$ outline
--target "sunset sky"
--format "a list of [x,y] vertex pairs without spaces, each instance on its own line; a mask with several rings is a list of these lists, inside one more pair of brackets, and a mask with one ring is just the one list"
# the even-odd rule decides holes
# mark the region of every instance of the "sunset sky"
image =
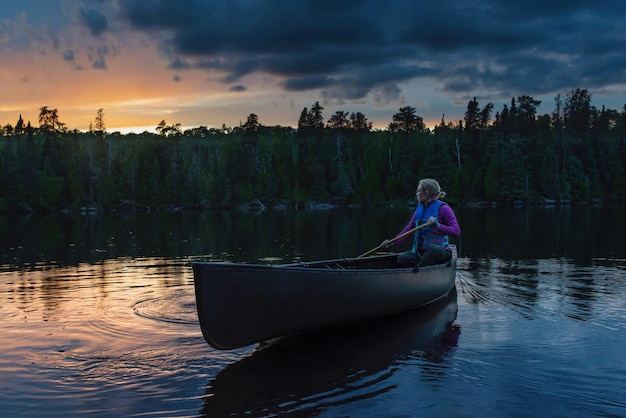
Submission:
[[326,121],[335,111],[362,112],[376,127],[385,128],[401,106],[413,106],[430,127],[443,119],[454,122],[462,119],[468,103],[475,95],[480,106],[493,102],[497,112],[514,97],[526,94],[543,101],[538,113],[552,113],[556,94],[564,96],[579,87],[590,91],[593,105],[621,111],[626,103],[626,1],[546,0],[511,1],[507,0],[443,1],[393,0],[0,0],[0,125],[15,125],[20,115],[36,127],[41,106],[59,110],[59,119],[70,129],[86,130],[102,107],[107,131],[153,131],[160,121],[190,127],[237,126],[254,112],[262,125],[296,126],[302,109],[320,101]]

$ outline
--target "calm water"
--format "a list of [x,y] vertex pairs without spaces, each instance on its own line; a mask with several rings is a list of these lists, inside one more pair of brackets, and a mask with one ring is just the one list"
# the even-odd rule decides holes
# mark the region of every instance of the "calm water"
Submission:
[[13,217],[0,219],[0,409],[4,416],[234,416],[417,417],[423,416],[626,417],[626,224],[623,207],[576,207],[529,209],[456,209],[463,230],[456,290],[449,298],[426,310],[335,331],[306,334],[274,343],[221,352],[208,347],[202,337],[196,317],[191,264],[195,259],[270,263],[357,256],[399,231],[410,216],[410,209],[342,210],[309,212],[207,213]]

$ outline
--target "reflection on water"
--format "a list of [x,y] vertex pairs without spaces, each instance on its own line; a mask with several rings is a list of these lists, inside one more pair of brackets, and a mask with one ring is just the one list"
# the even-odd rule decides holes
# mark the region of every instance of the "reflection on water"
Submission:
[[[475,301],[485,303],[497,303],[528,318],[533,318],[539,316],[549,318],[567,317],[580,321],[593,323],[615,329],[626,329],[626,321],[624,299],[625,291],[623,283],[626,276],[626,260],[614,260],[609,263],[599,259],[595,266],[586,268],[573,265],[565,259],[552,259],[508,261],[496,259],[489,260],[488,266],[459,273],[461,278],[461,288],[466,290]],[[465,267],[462,259],[460,269]]]
[[[459,292],[473,308],[462,313],[460,322],[478,320],[464,341],[472,340],[473,347],[466,345],[459,369],[468,374],[467,381],[478,382],[483,386],[479,393],[489,393],[488,402],[503,403],[509,411],[525,410],[529,411],[515,416],[532,416],[537,414],[549,416],[623,416],[626,411],[626,402],[622,389],[626,383],[626,358],[623,354],[624,336],[626,329],[626,274],[626,260],[599,260],[595,267],[581,268],[562,258],[554,259],[508,261],[494,258],[476,268],[468,269],[464,259],[461,264]],[[471,403],[471,397],[461,396],[460,401]],[[532,399],[534,407],[528,410],[528,399]]]
[[[220,353],[206,345],[197,322],[191,265],[196,260],[274,263],[356,256],[372,248],[401,229],[410,214],[410,209],[358,209],[310,212],[127,214],[87,216],[56,215],[0,218],[0,382],[0,410],[7,416],[186,416],[232,414],[255,416],[295,415],[306,416],[626,416],[626,358],[623,354],[626,338],[626,222],[622,208],[589,206],[579,208],[483,209],[458,208],[457,212],[463,231],[456,295],[421,314],[416,312],[358,326],[304,335]],[[611,228],[599,227],[598,219]]]
[[0,273],[0,312],[2,337],[0,363],[0,405],[12,415],[56,415],[61,411],[69,411],[73,414],[99,413],[129,415],[144,411],[174,411],[178,408],[186,408],[188,386],[198,386],[227,363],[236,359],[239,353],[215,353],[209,365],[203,360],[207,347],[198,330],[189,260],[135,259],[131,260],[109,260],[93,265],[79,265],[75,268],[55,267],[16,273]]
[[[26,217],[0,217],[0,236],[12,238],[0,240],[0,269],[43,269],[57,266],[87,264],[91,265],[108,260],[151,258],[163,258],[165,265],[170,258],[201,257],[205,260],[266,263],[271,264],[330,258],[354,257],[378,246],[383,238],[394,236],[409,220],[412,208],[362,208],[320,211],[266,211],[259,213],[202,212],[105,214],[94,216],[77,216],[56,214]],[[461,257],[468,257],[477,267],[493,258],[512,261],[550,259],[563,259],[576,266],[592,266],[609,263],[616,258],[624,258],[626,219],[623,206],[587,206],[583,207],[513,209],[455,208],[462,230],[462,239],[455,239]]]
[[603,258],[623,258],[626,245],[626,219],[623,215],[625,207],[609,205],[605,206],[512,208],[495,209],[473,208],[463,208],[457,211],[463,235],[463,255],[477,261],[494,257],[506,260],[533,260],[551,258],[555,259],[564,258],[573,265],[587,266],[595,264],[596,260]]
[[227,367],[210,383],[201,413],[207,416],[272,416],[286,414],[290,416],[316,416],[331,406],[336,407],[383,394],[397,386],[394,376],[400,369],[415,366],[421,369],[422,379],[428,384],[434,384],[444,376],[449,368],[449,359],[459,337],[460,329],[453,324],[457,313],[457,296],[455,288],[445,300],[421,310],[394,316],[362,325],[289,337],[262,345],[248,357]]

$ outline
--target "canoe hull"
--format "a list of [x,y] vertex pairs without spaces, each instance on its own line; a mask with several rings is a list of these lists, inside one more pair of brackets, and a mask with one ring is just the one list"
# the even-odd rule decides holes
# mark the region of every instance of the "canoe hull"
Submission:
[[304,263],[279,266],[237,264],[231,263],[193,263],[195,292],[199,320],[204,337],[211,346],[218,349],[233,349],[265,340],[298,332],[349,323],[388,315],[424,306],[446,296],[454,285],[456,273],[456,255],[448,264],[423,268],[418,271],[408,268],[365,268],[358,263],[369,262],[372,266],[379,262],[389,262],[395,255],[362,259],[326,261],[328,268]]

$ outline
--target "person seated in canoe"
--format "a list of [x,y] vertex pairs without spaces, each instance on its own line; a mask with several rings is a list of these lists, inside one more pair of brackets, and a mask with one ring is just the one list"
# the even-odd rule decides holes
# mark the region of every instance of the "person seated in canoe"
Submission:
[[[412,249],[398,255],[397,261],[401,266],[426,266],[444,263],[451,258],[451,254],[448,240],[448,236],[459,237],[461,231],[455,214],[451,207],[440,199],[444,197],[446,193],[442,191],[438,182],[433,179],[421,179],[416,190],[418,202],[417,208],[409,222],[396,237],[400,236],[415,228],[420,227],[414,234],[414,239]],[[405,241],[410,233],[401,238],[387,239],[381,243],[381,247],[390,247]]]

